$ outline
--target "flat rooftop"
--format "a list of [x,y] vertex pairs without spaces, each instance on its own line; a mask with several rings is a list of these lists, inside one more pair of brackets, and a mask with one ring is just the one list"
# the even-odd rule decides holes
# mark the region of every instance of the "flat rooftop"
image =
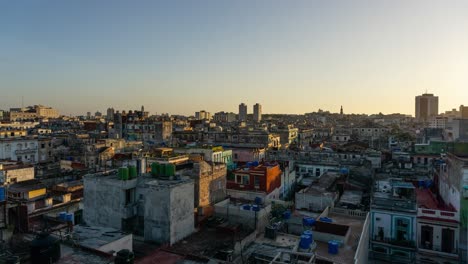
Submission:
[[186,256],[205,258],[206,257],[214,257],[219,251],[226,250],[234,249],[234,237],[237,243],[252,233],[242,229],[232,233],[218,228],[206,228],[193,234],[185,239],[178,242],[169,248],[168,251]]
[[444,204],[443,202],[439,202],[432,192],[428,189],[422,188],[416,188],[416,198],[418,206],[418,207],[426,209],[439,210],[449,211],[453,212],[457,211],[452,207],[454,206]]
[[316,252],[317,258],[323,258],[321,259],[331,260],[336,263],[349,264],[354,263],[354,258],[359,241],[360,236],[362,232],[365,220],[366,219],[357,218],[331,213],[327,217],[333,219],[333,224],[345,225],[349,227],[350,234],[346,244],[339,248],[338,254],[334,255],[328,253],[328,243],[317,241],[316,240],[317,246]]
[[103,254],[98,254],[94,252],[87,251],[76,247],[71,247],[62,243],[61,246],[61,257],[57,264],[80,264],[84,263],[91,264],[109,264],[113,263],[113,256],[107,256]]
[[106,227],[85,226],[81,225],[77,225],[74,227],[73,236],[77,243],[84,247],[92,249],[96,249],[115,241],[125,237],[129,235],[117,229]]

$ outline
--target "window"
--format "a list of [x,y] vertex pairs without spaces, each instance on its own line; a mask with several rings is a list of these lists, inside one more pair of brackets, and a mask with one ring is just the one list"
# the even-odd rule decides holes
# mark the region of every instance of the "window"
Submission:
[[254,185],[256,186],[260,186],[260,176],[254,176]]
[[239,184],[244,185],[248,185],[250,182],[250,178],[249,180],[250,176],[248,175],[236,175],[236,183]]
[[43,142],[41,145],[42,150],[43,149],[45,148],[45,144]]

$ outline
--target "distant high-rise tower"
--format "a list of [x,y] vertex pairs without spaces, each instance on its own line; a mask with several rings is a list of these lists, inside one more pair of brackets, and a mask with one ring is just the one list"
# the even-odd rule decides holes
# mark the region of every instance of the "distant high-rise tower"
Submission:
[[415,97],[415,116],[418,121],[427,122],[431,120],[429,119],[438,115],[438,97],[433,95],[434,94],[429,94],[425,93],[425,94],[418,96]]
[[141,112],[144,113],[144,106],[142,104],[141,108]]
[[343,115],[343,107],[341,105],[340,111],[340,115]]
[[106,119],[109,121],[114,121],[114,109],[112,108],[108,108],[107,110],[107,114]]
[[242,102],[239,106],[239,121],[246,121],[247,119],[247,105],[243,103]]
[[253,106],[253,120],[256,122],[260,122],[262,118],[262,106],[258,103]]

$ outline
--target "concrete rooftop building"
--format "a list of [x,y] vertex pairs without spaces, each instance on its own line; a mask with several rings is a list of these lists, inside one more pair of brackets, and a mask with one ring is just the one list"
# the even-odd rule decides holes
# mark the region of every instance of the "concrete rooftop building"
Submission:
[[194,232],[194,184],[192,180],[186,179],[168,179],[156,178],[146,174],[127,180],[118,179],[118,175],[115,171],[108,174],[96,174],[84,176],[85,189],[84,194],[84,219],[86,224],[111,227],[133,232],[144,236],[144,240],[165,244],[173,244]]

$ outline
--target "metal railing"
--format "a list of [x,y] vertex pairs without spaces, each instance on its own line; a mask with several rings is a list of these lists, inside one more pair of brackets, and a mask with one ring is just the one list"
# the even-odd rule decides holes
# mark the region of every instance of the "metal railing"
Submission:
[[393,238],[385,237],[381,237],[377,235],[376,235],[371,239],[376,242],[380,242],[389,244],[402,247],[415,248],[416,248],[416,244],[415,241],[411,240],[398,240]]

